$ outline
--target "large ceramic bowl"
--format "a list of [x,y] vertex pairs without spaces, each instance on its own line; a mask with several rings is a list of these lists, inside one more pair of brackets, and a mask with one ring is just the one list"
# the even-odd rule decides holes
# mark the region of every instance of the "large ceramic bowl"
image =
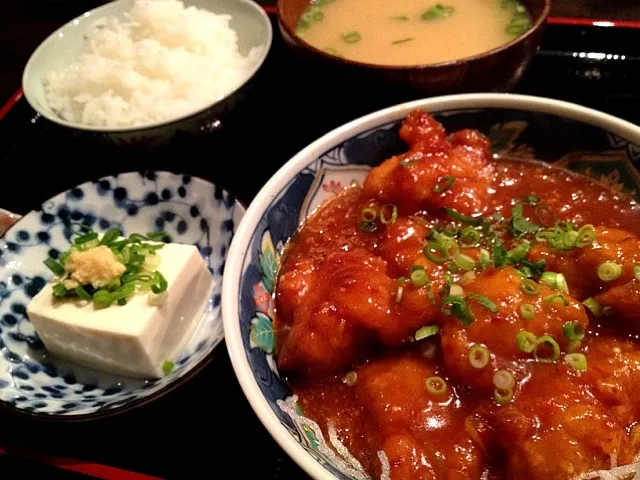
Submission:
[[25,97],[31,106],[40,114],[52,122],[74,129],[101,133],[117,144],[163,143],[178,131],[188,131],[194,134],[207,133],[217,128],[230,110],[246,95],[246,84],[254,76],[265,60],[272,42],[272,29],[270,20],[262,8],[251,0],[182,0],[186,7],[192,6],[218,14],[227,14],[233,16],[229,26],[237,33],[239,52],[246,56],[253,47],[259,48],[259,53],[253,66],[245,78],[240,79],[234,90],[218,101],[205,105],[189,114],[167,120],[134,127],[98,127],[69,122],[58,116],[47,103],[42,80],[49,71],[60,69],[76,61],[86,49],[85,35],[91,23],[99,19],[112,16],[122,19],[131,8],[135,0],[118,0],[87,12],[66,24],[51,34],[33,53],[25,68],[22,81]]
[[309,213],[322,202],[334,196],[342,187],[364,179],[371,167],[406,148],[398,136],[399,123],[412,109],[420,108],[431,112],[450,130],[465,128],[479,129],[491,137],[494,153],[521,158],[535,158],[590,175],[613,188],[635,193],[640,191],[640,128],[614,117],[576,105],[548,99],[506,94],[471,94],[421,100],[392,107],[361,118],[332,131],[303,150],[283,166],[259,192],[239,226],[230,250],[223,283],[222,310],[227,347],[238,379],[256,414],[274,438],[303,469],[315,478],[365,478],[348,460],[337,455],[329,448],[316,424],[300,415],[290,389],[280,376],[274,356],[273,295],[281,249]]
[[344,84],[357,85],[359,89],[366,86],[408,89],[424,95],[437,95],[478,91],[508,91],[516,84],[530,64],[538,49],[550,10],[551,0],[522,0],[524,4],[533,16],[533,26],[526,33],[504,45],[476,55],[456,60],[438,63],[406,66],[389,66],[353,61],[330,54],[309,44],[296,34],[296,27],[303,12],[310,4],[310,0],[279,0],[278,5],[279,26],[285,40],[297,58],[299,71],[306,66],[313,75],[322,77],[325,86],[333,80],[340,89],[344,89]]

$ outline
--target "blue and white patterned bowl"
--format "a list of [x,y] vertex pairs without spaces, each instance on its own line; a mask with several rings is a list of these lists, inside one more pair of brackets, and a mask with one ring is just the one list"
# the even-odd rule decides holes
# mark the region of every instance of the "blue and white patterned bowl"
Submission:
[[[11,227],[0,241],[0,404],[21,412],[40,415],[49,419],[84,419],[100,417],[140,405],[166,392],[207,363],[214,348],[223,337],[220,309],[220,294],[226,255],[237,225],[245,210],[228,193],[204,180],[166,172],[132,172],[85,183],[60,194],[42,204],[39,209],[28,214]],[[174,242],[196,245],[207,263],[216,283],[209,305],[184,350],[174,359],[175,367],[171,373],[159,380],[141,380],[109,375],[56,359],[47,353],[25,313],[25,306],[52,276],[42,262],[49,255],[55,256],[70,246],[69,225],[74,222],[88,224],[98,232],[116,226],[126,235],[136,232],[167,230]]]
[[435,98],[407,103],[371,114],[332,131],[303,150],[281,168],[263,188],[252,203],[239,227],[230,250],[223,285],[222,309],[227,347],[238,379],[255,412],[273,437],[304,470],[315,478],[369,478],[355,459],[338,455],[329,447],[317,425],[303,416],[288,386],[279,375],[273,353],[275,338],[272,323],[274,310],[273,295],[281,249],[310,211],[346,186],[364,179],[371,167],[406,148],[398,136],[400,121],[413,109],[420,108],[431,112],[451,131],[463,128],[478,129],[491,137],[494,153],[517,158],[535,158],[591,175],[612,188],[633,192],[640,200],[640,127],[602,113],[576,105],[549,99],[505,94],[470,94]]

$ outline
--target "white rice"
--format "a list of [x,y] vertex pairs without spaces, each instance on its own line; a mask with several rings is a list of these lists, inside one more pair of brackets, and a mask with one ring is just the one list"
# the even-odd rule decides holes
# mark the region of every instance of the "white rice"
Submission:
[[246,79],[258,59],[261,49],[254,47],[246,58],[239,53],[236,33],[229,25],[231,15],[218,15],[192,7],[185,8],[182,2],[175,0],[137,0],[125,20],[106,18],[98,20],[91,25],[87,37],[88,51],[76,62],[58,71],[51,71],[43,81],[48,105],[64,120],[88,125],[114,127],[139,126],[182,116],[199,110],[227,95]]

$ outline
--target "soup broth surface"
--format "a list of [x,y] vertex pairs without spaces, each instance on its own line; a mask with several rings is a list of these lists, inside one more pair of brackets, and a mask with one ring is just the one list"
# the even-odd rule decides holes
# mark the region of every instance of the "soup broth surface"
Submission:
[[298,25],[297,33],[306,41],[317,48],[338,56],[361,62],[388,65],[416,65],[437,63],[469,57],[492,49],[509,42],[531,27],[530,16],[518,2],[506,0],[447,0],[443,3],[422,2],[414,0],[332,0],[320,0],[313,3],[303,14]]

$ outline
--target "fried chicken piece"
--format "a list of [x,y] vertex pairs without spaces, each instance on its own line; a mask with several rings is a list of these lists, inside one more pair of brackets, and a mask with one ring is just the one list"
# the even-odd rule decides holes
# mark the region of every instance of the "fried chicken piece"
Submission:
[[[540,284],[540,293],[531,296],[522,291],[523,278],[511,267],[498,270],[492,269],[480,275],[473,284],[465,287],[465,295],[474,294],[484,296],[496,304],[497,312],[493,313],[471,297],[466,300],[475,320],[467,328],[457,319],[451,316],[444,324],[442,330],[442,343],[444,362],[448,372],[460,383],[471,388],[481,395],[490,395],[493,391],[493,376],[498,369],[507,369],[518,379],[525,376],[529,368],[526,361],[531,358],[531,354],[520,351],[516,343],[516,337],[520,331],[532,332],[534,336],[551,335],[561,347],[566,347],[567,341],[563,334],[563,326],[569,322],[577,322],[584,328],[588,328],[588,318],[583,306],[566,294],[562,294]],[[477,344],[486,347],[490,353],[490,360],[484,368],[475,368],[470,362],[470,349]],[[525,318],[519,308],[524,304],[530,304],[536,309],[532,319]],[[561,295],[568,305],[564,305],[560,298],[550,299],[555,295]]]
[[443,127],[429,113],[414,110],[404,121],[399,135],[412,147],[407,153],[390,158],[371,171],[364,184],[365,194],[376,199],[382,203],[394,203],[405,215],[427,210],[430,214],[439,214],[442,207],[454,208],[464,214],[469,215],[482,212],[485,208],[493,182],[494,168],[490,162],[490,145],[488,140],[476,131],[464,130],[446,137]]
[[441,393],[435,394],[428,391],[424,384],[427,379],[442,374],[432,363],[415,352],[378,359],[357,370],[357,381],[354,387],[357,398],[372,423],[370,431],[375,432],[376,448],[385,452],[391,467],[390,477],[395,480],[412,479],[468,479],[479,478],[484,468],[481,451],[473,444],[462,424],[466,415],[462,413],[465,407],[454,401],[454,393],[450,385]]

